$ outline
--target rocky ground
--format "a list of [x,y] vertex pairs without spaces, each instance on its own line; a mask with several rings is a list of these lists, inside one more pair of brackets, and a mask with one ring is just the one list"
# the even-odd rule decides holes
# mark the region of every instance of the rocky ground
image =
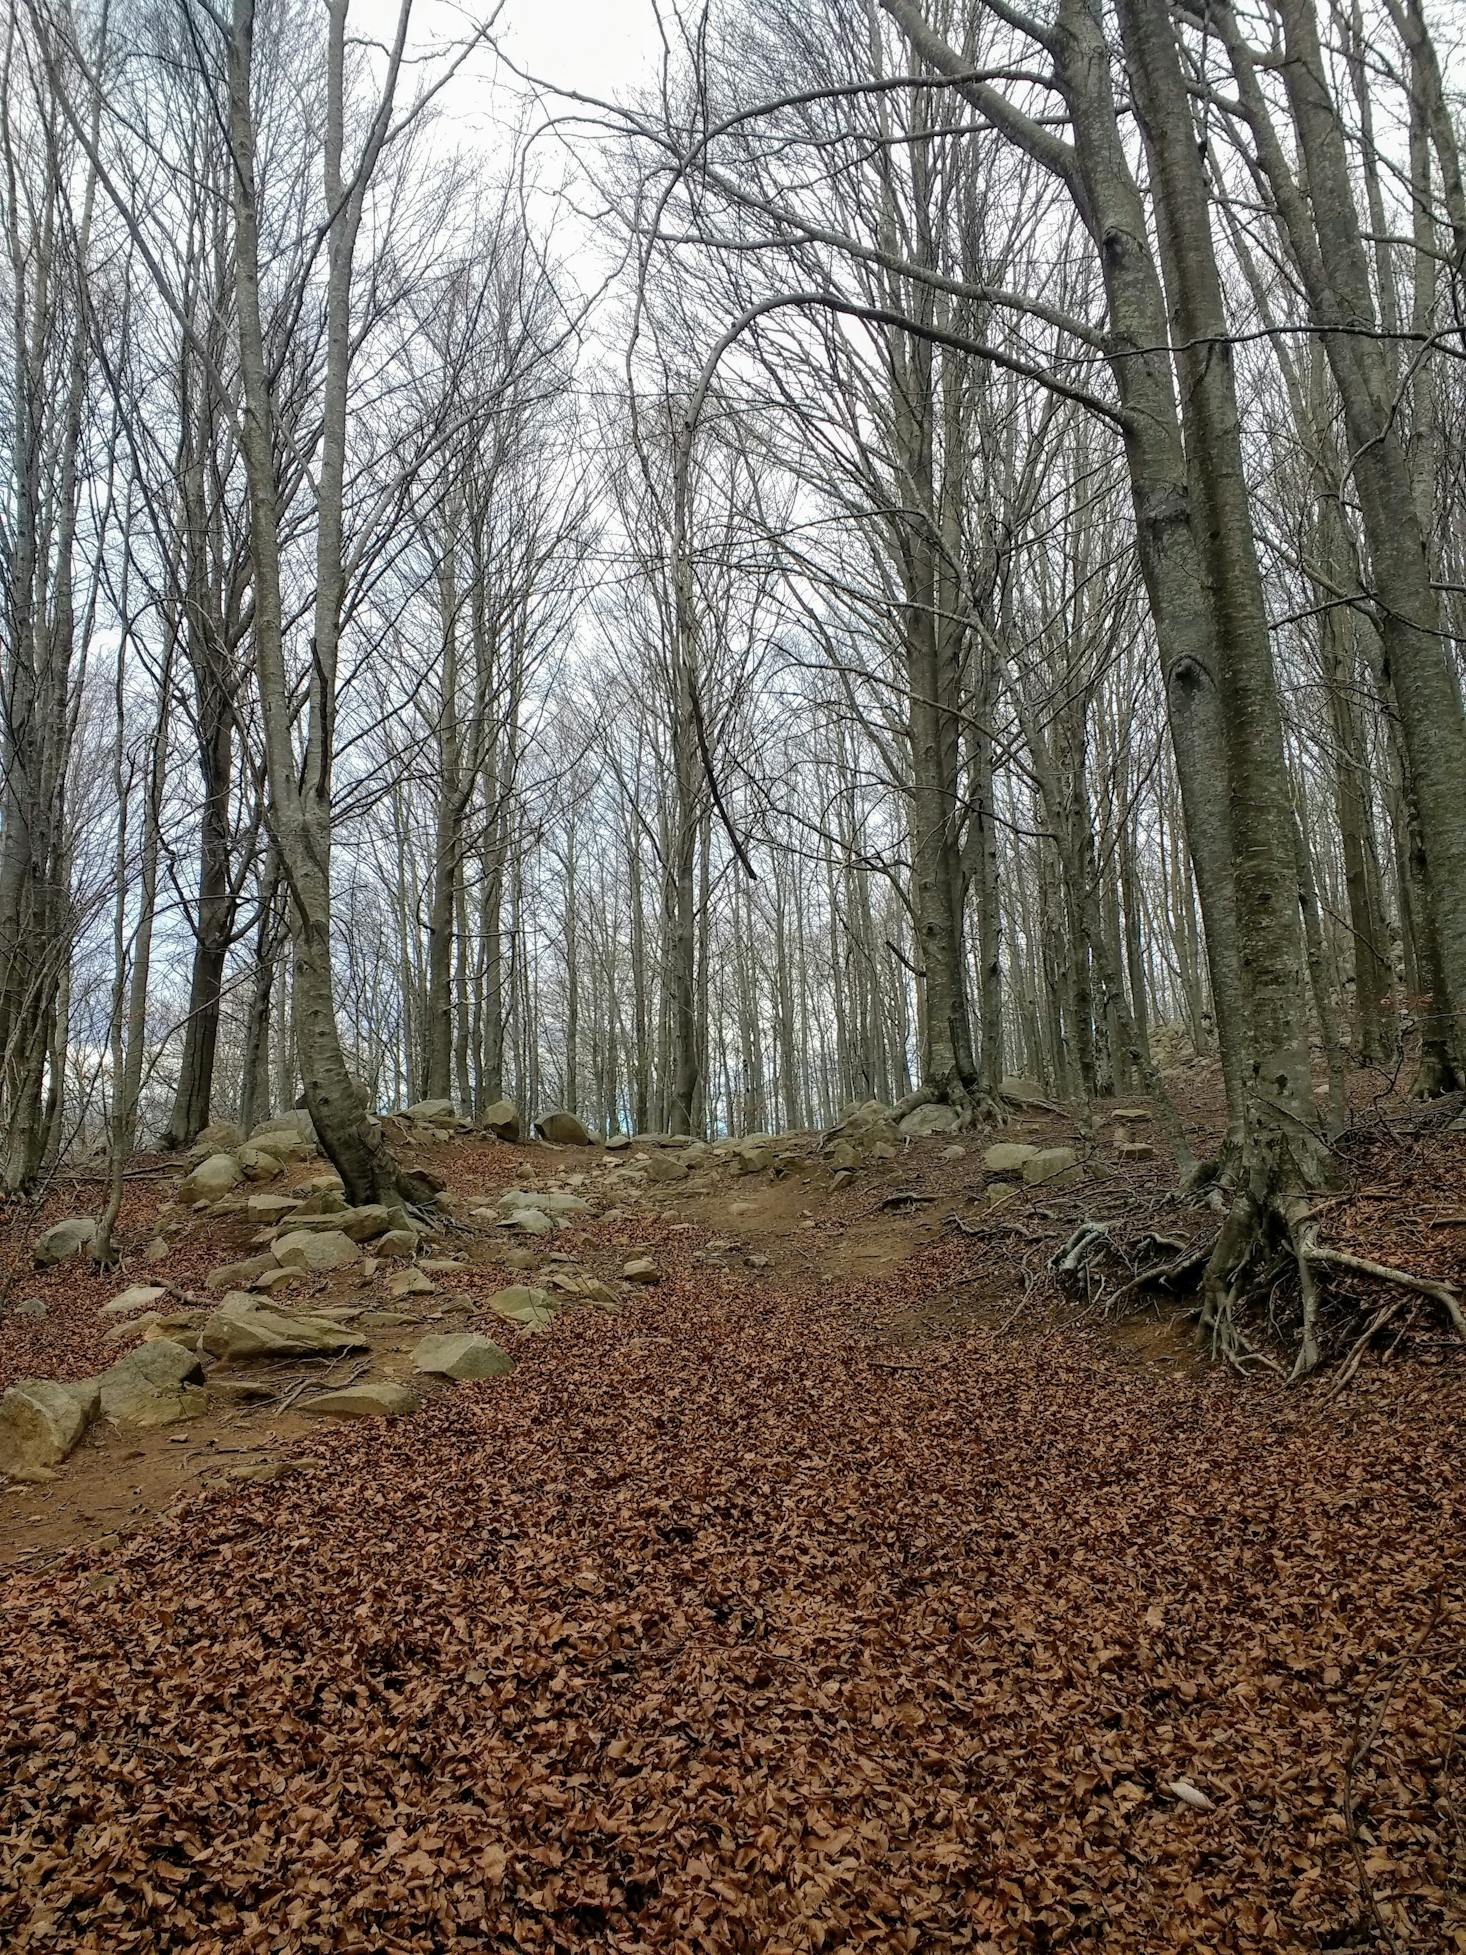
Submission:
[[[57,1185],[41,1210],[10,1213],[0,1387],[43,1378],[0,1404],[0,1456],[28,1476],[1,1491],[0,1946],[22,1950],[1040,1950],[1466,1949],[1466,1673],[1461,1364],[1423,1299],[1390,1321],[1345,1391],[1335,1370],[1297,1391],[1202,1365],[1184,1323],[1147,1295],[1108,1315],[1138,1243],[1192,1227],[1135,1117],[1079,1130],[1065,1114],[1031,1105],[1000,1134],[898,1133],[872,1108],[839,1133],[714,1148],[519,1144],[461,1130],[443,1109],[397,1127],[395,1142],[445,1185],[437,1221],[346,1208],[299,1129],[213,1138],[191,1171],[143,1161],[128,1186],[120,1271],[104,1275],[45,1235],[86,1213],[94,1188]],[[1330,1237],[1459,1283],[1466,1136],[1392,1125],[1365,1146]],[[1082,1220],[1105,1226],[1115,1254],[1061,1291],[1050,1261]]]

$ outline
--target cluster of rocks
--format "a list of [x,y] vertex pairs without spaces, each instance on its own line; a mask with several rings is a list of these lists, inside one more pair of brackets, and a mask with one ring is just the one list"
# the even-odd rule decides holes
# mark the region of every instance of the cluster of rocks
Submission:
[[[344,1356],[369,1349],[369,1341],[353,1320],[372,1314],[349,1310],[289,1311],[247,1292],[231,1292],[198,1323],[195,1312],[156,1318],[145,1327],[145,1340],[96,1377],[77,1382],[26,1380],[11,1386],[0,1399],[0,1474],[30,1483],[51,1479],[96,1419],[135,1429],[157,1428],[197,1417],[208,1408],[206,1383],[222,1397],[270,1396],[270,1388],[248,1377],[213,1376],[210,1362],[222,1367],[273,1360]],[[426,1334],[413,1348],[410,1362],[417,1373],[442,1379],[481,1380],[505,1376],[514,1366],[509,1352],[473,1329]],[[297,1409],[306,1416],[332,1419],[403,1415],[418,1408],[417,1394],[397,1381],[362,1380],[306,1398]],[[519,1293],[504,1290],[489,1306],[509,1322],[523,1322],[511,1307]]]
[[1000,1202],[1016,1191],[1016,1183],[1003,1177],[1017,1176],[1027,1186],[1063,1187],[1081,1180],[1084,1174],[1077,1151],[1067,1146],[1041,1148],[1022,1142],[1001,1142],[988,1147],[982,1157],[983,1168],[988,1174],[999,1178],[987,1182],[984,1193],[990,1204]]

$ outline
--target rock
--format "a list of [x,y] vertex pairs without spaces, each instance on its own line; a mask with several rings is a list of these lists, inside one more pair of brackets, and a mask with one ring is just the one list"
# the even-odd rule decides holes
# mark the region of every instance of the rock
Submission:
[[399,1384],[387,1382],[374,1383],[364,1382],[318,1396],[299,1405],[298,1410],[309,1416],[343,1419],[407,1415],[418,1410],[419,1400],[411,1390]]
[[178,1200],[185,1204],[217,1201],[230,1193],[242,1181],[243,1173],[238,1157],[228,1153],[216,1153],[208,1156],[183,1179],[178,1188]]
[[97,1382],[63,1383],[46,1380],[22,1380],[11,1386],[0,1398],[0,1474],[24,1481],[51,1477],[51,1470],[71,1453],[100,1408]]
[[300,1207],[300,1198],[275,1193],[251,1195],[247,1200],[247,1212],[252,1219],[266,1223],[278,1223]]
[[966,1149],[959,1145],[949,1145],[940,1151],[939,1158],[946,1161],[957,1161],[965,1158]]
[[236,1157],[246,1180],[252,1182],[267,1182],[282,1175],[284,1164],[279,1153],[256,1143],[247,1143],[240,1148]]
[[546,1330],[553,1319],[556,1305],[548,1291],[534,1286],[514,1285],[498,1291],[488,1299],[488,1309],[501,1318],[533,1331]]
[[261,1272],[248,1281],[245,1288],[272,1294],[278,1289],[289,1289],[299,1284],[307,1272],[297,1268],[274,1266]]
[[313,1143],[304,1139],[297,1133],[291,1130],[279,1130],[262,1134],[250,1141],[249,1146],[278,1161],[282,1169],[292,1163],[309,1159],[315,1152]]
[[850,1141],[839,1140],[831,1147],[827,1158],[833,1171],[837,1173],[853,1171],[858,1164],[860,1156],[854,1146]]
[[402,1211],[388,1209],[385,1205],[373,1203],[352,1207],[343,1205],[336,1213],[327,1212],[321,1219],[356,1243],[370,1242],[392,1230],[395,1220],[401,1219]]
[[645,1285],[655,1284],[660,1281],[660,1272],[654,1260],[645,1256],[631,1257],[623,1264],[622,1275],[626,1280]]
[[537,1253],[527,1248],[515,1247],[501,1252],[500,1259],[507,1268],[523,1270],[534,1267],[539,1259]]
[[522,1136],[522,1126],[520,1114],[515,1104],[503,1098],[490,1105],[483,1115],[483,1125],[500,1140],[511,1143],[518,1142]]
[[116,1423],[140,1427],[156,1427],[195,1417],[206,1411],[206,1395],[199,1385],[203,1370],[196,1354],[170,1338],[159,1337],[140,1345],[96,1378],[102,1416]]
[[394,1271],[388,1276],[386,1288],[390,1296],[397,1298],[413,1295],[435,1294],[436,1287],[430,1278],[414,1267]]
[[766,1171],[773,1167],[774,1151],[771,1141],[766,1137],[748,1137],[737,1142],[729,1151],[730,1164],[734,1172],[741,1175]]
[[225,1290],[248,1286],[264,1275],[280,1267],[274,1251],[267,1251],[260,1254],[221,1265],[211,1270],[205,1280],[208,1288]]
[[1125,1107],[1113,1109],[1110,1114],[1111,1121],[1118,1125],[1148,1124],[1153,1118],[1151,1111],[1146,1108]]
[[1027,1162],[1038,1154],[1038,1149],[1026,1143],[1006,1142],[991,1146],[984,1151],[982,1162],[985,1171],[1000,1175],[1023,1170]]
[[948,1104],[928,1103],[914,1109],[899,1121],[899,1132],[906,1137],[928,1138],[938,1134],[955,1131],[960,1123],[960,1116],[957,1110]]
[[1044,1097],[1042,1089],[1038,1082],[1024,1077],[1003,1077],[1000,1082],[999,1091],[1003,1097],[1019,1105],[1044,1105]]
[[156,1236],[149,1241],[146,1254],[149,1262],[156,1264],[166,1260],[172,1251],[172,1246],[163,1236]]
[[316,1144],[315,1128],[309,1114],[304,1108],[299,1108],[259,1123],[250,1131],[249,1141],[263,1143],[278,1137],[297,1140],[313,1148]]
[[277,1239],[274,1245],[275,1257],[282,1266],[321,1272],[343,1267],[358,1260],[360,1252],[356,1243],[341,1230],[329,1229],[291,1231]]
[[165,1286],[134,1285],[101,1306],[99,1314],[109,1316],[121,1316],[136,1310],[154,1305],[169,1294]]
[[194,1145],[204,1155],[219,1152],[232,1153],[237,1151],[246,1139],[240,1128],[228,1121],[216,1121],[205,1126],[197,1136]]
[[1003,1181],[988,1182],[984,1190],[984,1197],[989,1207],[996,1207],[1011,1197],[1016,1191],[1014,1185]]
[[380,1329],[400,1328],[414,1323],[417,1319],[406,1313],[385,1309],[364,1311],[357,1321],[363,1329]]
[[1073,1148],[1059,1146],[1033,1152],[1022,1164],[1022,1174],[1025,1183],[1031,1185],[1068,1185],[1082,1178],[1083,1171],[1078,1165],[1078,1155]]
[[596,1144],[594,1137],[581,1119],[574,1114],[561,1109],[542,1114],[535,1123],[535,1130],[545,1141],[558,1145],[588,1146]]
[[42,1266],[55,1266],[91,1248],[95,1240],[97,1226],[94,1220],[84,1217],[74,1217],[58,1222],[41,1234],[34,1244],[33,1252],[36,1263]]
[[13,1314],[18,1316],[43,1317],[49,1314],[48,1307],[44,1300],[36,1297],[24,1298],[13,1306]]
[[620,1132],[616,1132],[609,1136],[605,1144],[607,1151],[624,1151],[629,1149],[633,1143],[630,1135]]
[[1116,1149],[1117,1157],[1123,1161],[1138,1162],[1156,1159],[1156,1148],[1148,1142],[1121,1142]]
[[501,1219],[499,1226],[514,1228],[531,1235],[541,1235],[553,1232],[555,1225],[551,1218],[538,1208],[520,1208]]
[[378,1237],[372,1242],[372,1252],[375,1257],[386,1259],[410,1259],[416,1251],[418,1240],[416,1232],[411,1229],[393,1229]]
[[403,1117],[417,1125],[442,1126],[454,1126],[458,1118],[456,1106],[451,1097],[420,1101],[405,1109]]
[[507,1190],[500,1198],[500,1207],[513,1209],[534,1208],[554,1218],[589,1212],[590,1204],[585,1198],[562,1190]]
[[433,1333],[422,1339],[411,1352],[414,1369],[427,1373],[451,1377],[461,1381],[486,1379],[507,1374],[514,1366],[510,1355],[488,1338],[477,1332]]
[[324,1462],[311,1458],[300,1458],[274,1461],[247,1462],[228,1468],[223,1477],[228,1481],[266,1484],[283,1479],[303,1476],[320,1469]]
[[364,1348],[365,1340],[353,1330],[326,1316],[282,1310],[247,1293],[237,1292],[225,1298],[219,1308],[206,1319],[199,1337],[203,1350],[224,1359],[243,1359],[331,1355]]
[[689,1171],[686,1161],[673,1154],[655,1153],[649,1157],[647,1165],[650,1179],[657,1182],[678,1182],[687,1180]]

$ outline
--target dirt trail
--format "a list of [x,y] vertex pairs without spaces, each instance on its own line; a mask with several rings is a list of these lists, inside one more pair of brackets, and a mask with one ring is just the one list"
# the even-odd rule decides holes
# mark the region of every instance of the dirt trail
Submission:
[[[6,1584],[0,1674],[7,1773],[0,1799],[0,1946],[13,1950],[693,1950],[785,1955],[832,1948],[1159,1951],[1377,1948],[1466,1948],[1459,1814],[1466,1806],[1461,1376],[1397,1364],[1334,1405],[1126,1354],[1100,1333],[1022,1318],[1009,1329],[950,1300],[991,1274],[995,1247],[942,1228],[939,1203],[884,1209],[912,1169],[904,1160],[832,1197],[815,1184],[727,1182],[556,1238],[593,1265],[649,1247],[663,1276],[612,1314],[573,1308],[517,1347],[509,1378],[441,1391],[412,1420],[309,1433],[320,1468],[304,1478],[189,1493],[138,1531]],[[935,1187],[962,1168],[929,1148],[921,1171]]]

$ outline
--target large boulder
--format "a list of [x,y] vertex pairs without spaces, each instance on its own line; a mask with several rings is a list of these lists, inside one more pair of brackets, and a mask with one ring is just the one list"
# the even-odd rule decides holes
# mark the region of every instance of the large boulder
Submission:
[[36,1263],[43,1266],[54,1266],[90,1249],[96,1238],[97,1226],[96,1221],[86,1217],[72,1217],[57,1223],[42,1233],[35,1242],[33,1252]]
[[412,1359],[414,1369],[425,1373],[450,1377],[461,1381],[485,1379],[505,1375],[513,1368],[513,1360],[507,1352],[481,1333],[466,1331],[454,1333],[435,1333],[425,1337],[413,1348]]
[[256,1183],[270,1181],[282,1175],[284,1163],[280,1153],[256,1142],[247,1142],[238,1149],[236,1156],[245,1179]]
[[276,1259],[284,1268],[295,1268],[320,1273],[347,1266],[360,1258],[360,1251],[356,1242],[338,1228],[294,1230],[277,1238],[273,1246]]
[[775,1158],[775,1150],[770,1136],[749,1136],[738,1140],[725,1150],[734,1173],[741,1175],[763,1172],[771,1169]]
[[330,1317],[284,1311],[246,1293],[236,1292],[225,1297],[219,1308],[206,1319],[200,1337],[201,1348],[215,1356],[228,1359],[242,1359],[328,1355],[364,1348],[366,1340]]
[[540,1116],[535,1123],[535,1129],[544,1141],[557,1145],[590,1146],[596,1144],[595,1138],[582,1120],[576,1114],[563,1110],[554,1110]]
[[239,1127],[229,1121],[215,1121],[205,1126],[197,1136],[194,1145],[205,1155],[216,1152],[234,1152],[238,1150],[246,1138]]
[[982,1159],[983,1169],[990,1174],[1003,1175],[1023,1170],[1027,1162],[1034,1158],[1040,1150],[1027,1143],[1005,1142],[992,1145],[985,1150]]
[[520,1141],[522,1134],[522,1121],[518,1110],[514,1103],[502,1098],[490,1105],[483,1115],[483,1125],[500,1140],[513,1143]]
[[217,1201],[230,1194],[243,1178],[243,1170],[237,1155],[222,1152],[209,1155],[185,1176],[178,1188],[178,1200],[185,1204]]
[[323,1394],[301,1403],[297,1409],[309,1416],[339,1419],[353,1419],[367,1417],[394,1417],[409,1414],[417,1410],[419,1402],[412,1390],[398,1384],[364,1382]]
[[96,1382],[62,1383],[44,1380],[23,1380],[10,1387],[0,1399],[0,1475],[27,1482],[52,1478],[52,1471],[74,1448],[99,1409],[99,1392]]
[[651,1181],[668,1183],[686,1181],[689,1171],[687,1160],[675,1154],[656,1152],[648,1156],[647,1169]]
[[168,1338],[158,1337],[133,1349],[96,1379],[102,1416],[119,1424],[141,1427],[163,1426],[198,1416],[206,1409],[206,1395],[201,1388],[202,1367],[196,1354]]
[[960,1115],[953,1106],[936,1103],[929,1103],[917,1107],[899,1122],[899,1133],[909,1138],[927,1138],[956,1130],[960,1123]]
[[451,1098],[440,1098],[421,1101],[405,1109],[404,1118],[418,1125],[451,1127],[456,1124],[458,1116],[455,1104]]
[[296,1205],[288,1218],[288,1232],[317,1232],[335,1229],[357,1243],[367,1242],[384,1235],[395,1226],[407,1224],[404,1211],[376,1203],[350,1207],[330,1191],[323,1191],[319,1196]]

